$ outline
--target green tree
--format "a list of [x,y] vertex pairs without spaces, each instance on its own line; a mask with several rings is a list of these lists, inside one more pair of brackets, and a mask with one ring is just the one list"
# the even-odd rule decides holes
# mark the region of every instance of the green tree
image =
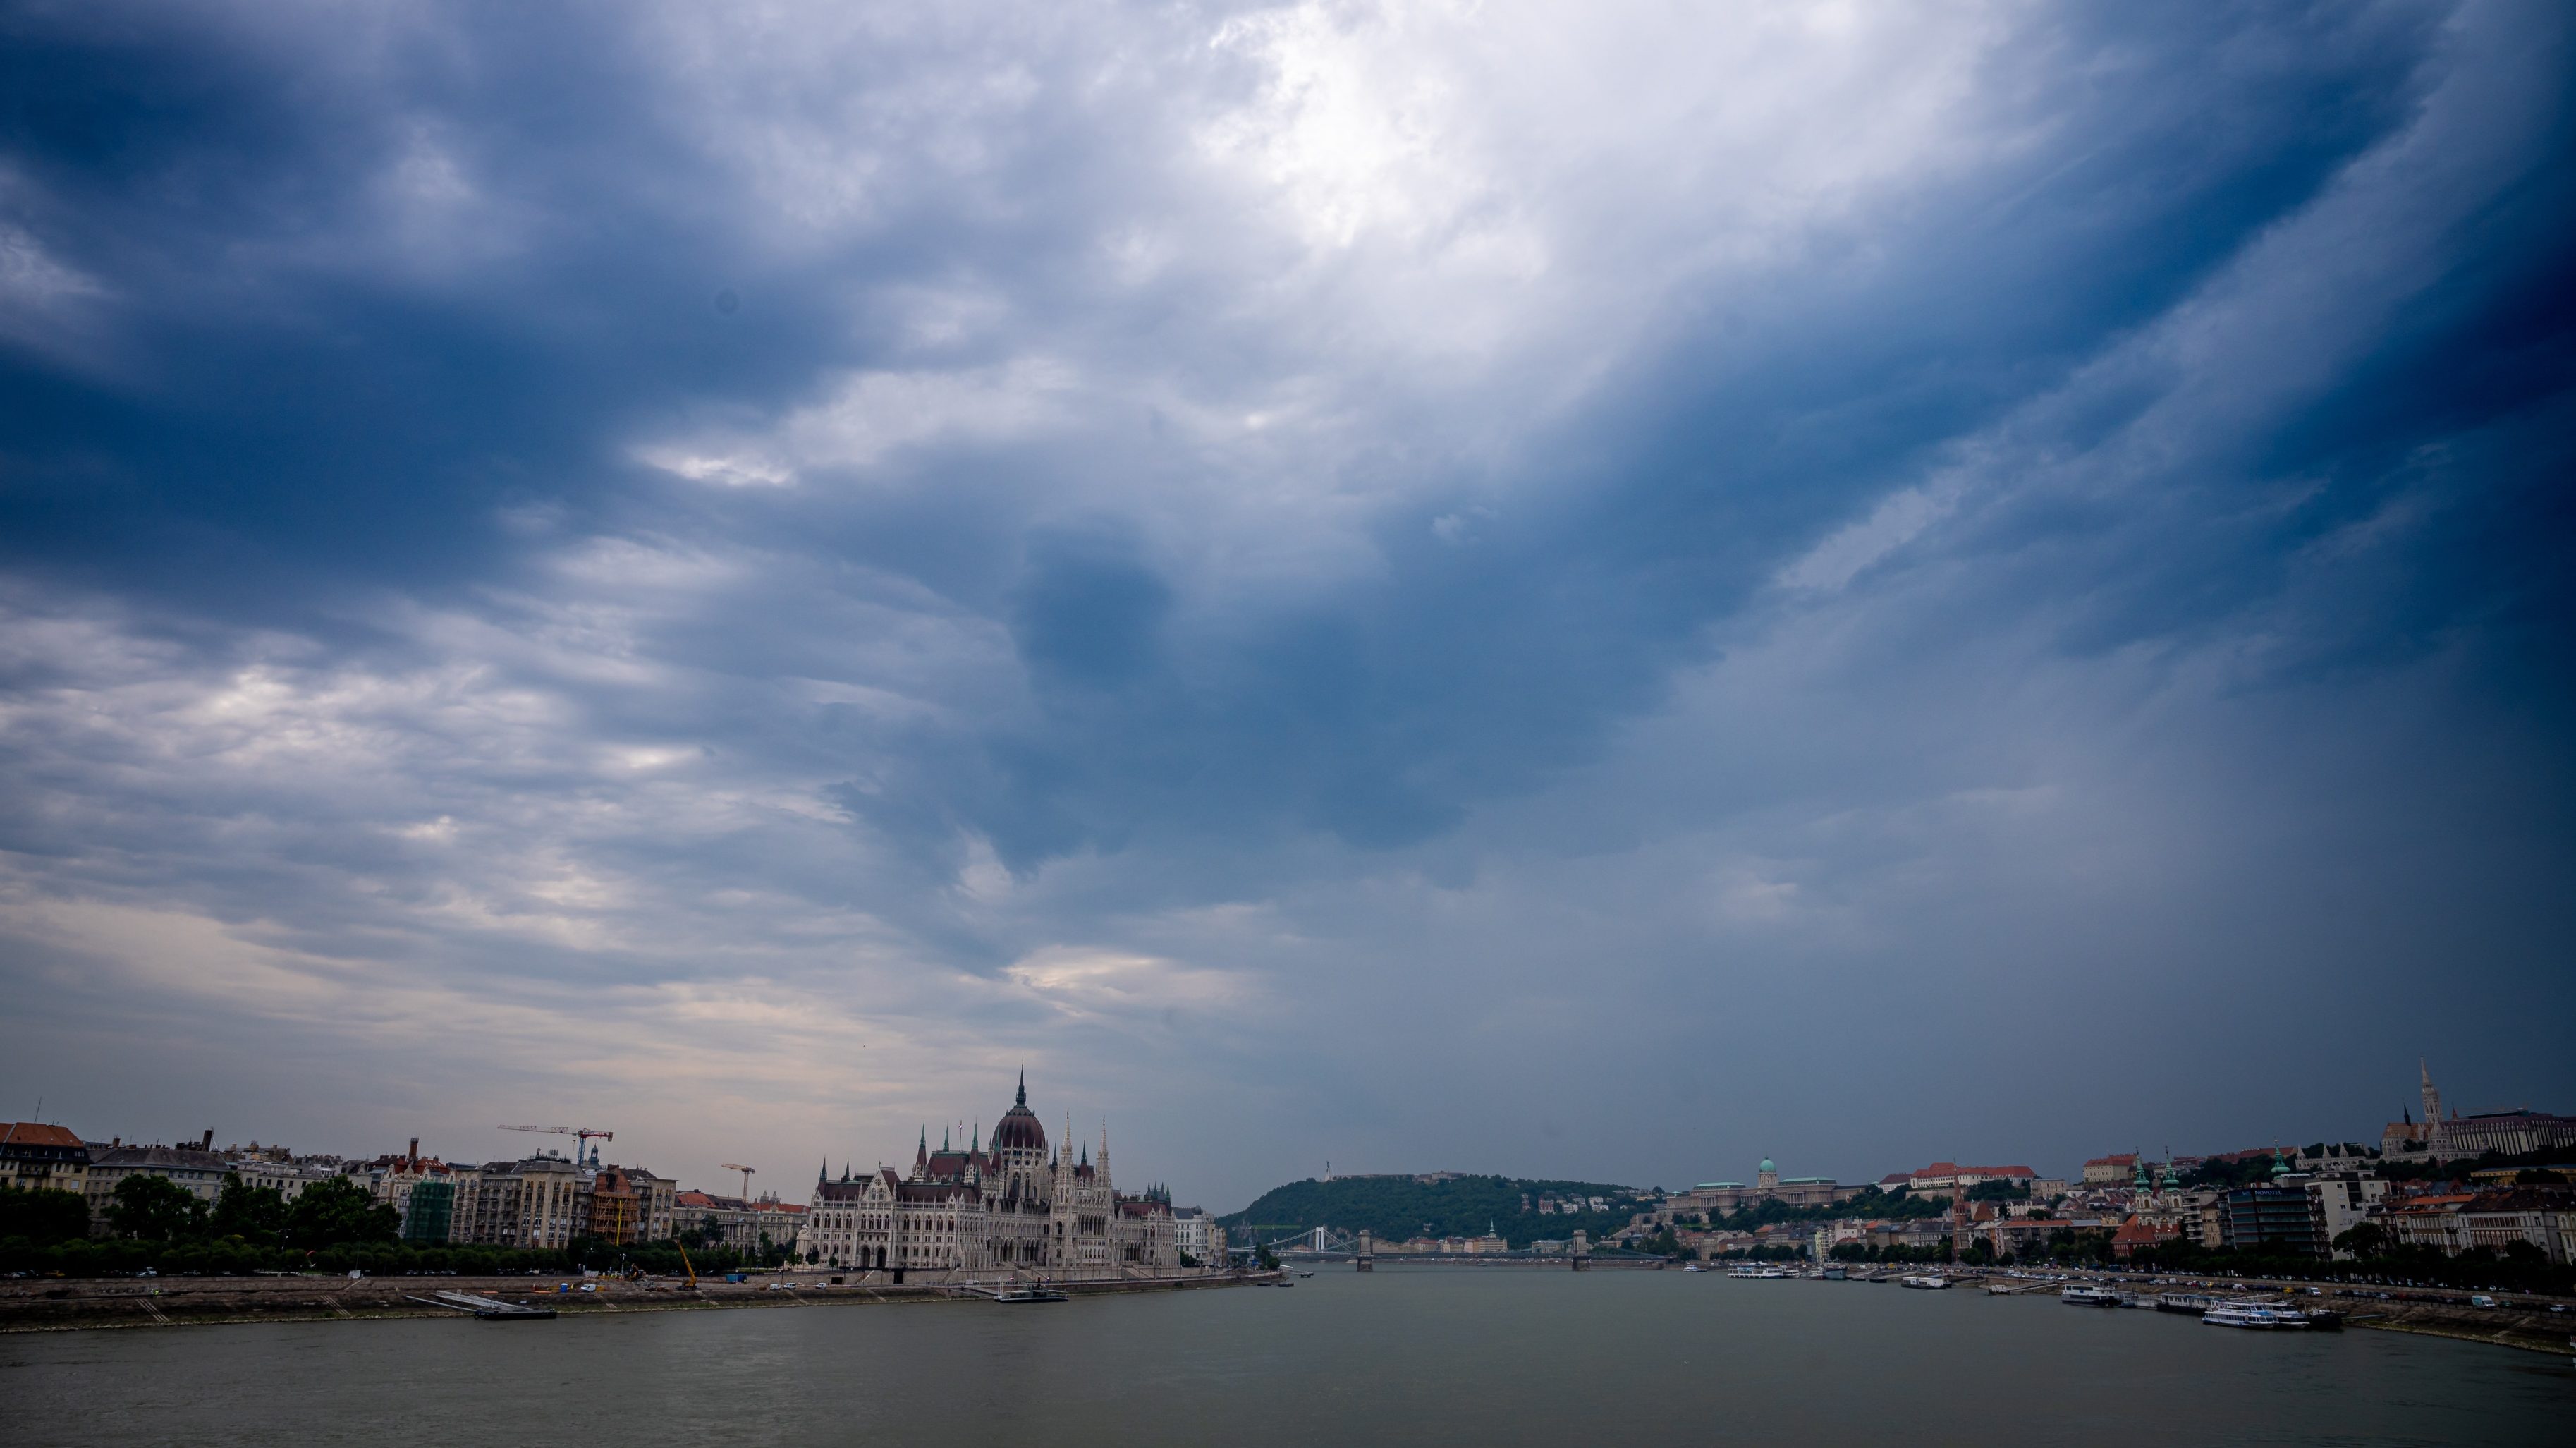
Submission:
[[164,1243],[194,1238],[202,1223],[206,1206],[196,1196],[166,1177],[136,1172],[118,1182],[106,1217],[114,1234],[143,1241]]
[[278,1188],[246,1186],[237,1175],[227,1173],[221,1193],[206,1224],[209,1235],[218,1238],[238,1237],[246,1242],[263,1247],[276,1246],[283,1240],[289,1217],[289,1207]]
[[2378,1224],[2365,1221],[2339,1234],[2333,1239],[2332,1246],[2339,1251],[2350,1251],[2358,1258],[2369,1259],[2385,1254],[2390,1240],[2386,1229]]
[[88,1208],[82,1197],[70,1192],[48,1189],[23,1189],[0,1184],[0,1239],[22,1238],[35,1247],[86,1238],[89,1226]]
[[306,1187],[286,1211],[286,1232],[291,1245],[313,1249],[349,1244],[392,1243],[398,1238],[400,1216],[391,1206],[376,1202],[364,1188],[345,1176],[327,1178]]

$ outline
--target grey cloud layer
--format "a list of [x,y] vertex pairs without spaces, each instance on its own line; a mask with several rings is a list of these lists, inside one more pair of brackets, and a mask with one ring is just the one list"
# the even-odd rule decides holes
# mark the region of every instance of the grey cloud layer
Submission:
[[[1968,4],[1854,18],[1753,6],[1697,21],[1412,9],[641,12],[167,8],[134,25],[30,6],[5,21],[12,107],[0,149],[0,566],[6,566],[0,949],[30,1011],[74,1039],[133,1049],[212,1019],[336,1077],[383,1049],[439,1061],[363,1114],[485,1111],[584,1078],[692,1161],[746,1113],[776,1151],[864,1155],[900,1120],[955,1111],[1023,1050],[1237,1196],[1306,1156],[1678,1177],[1791,1141],[1851,1173],[1911,1152],[2098,1148],[2086,1131],[2344,1131],[2356,1053],[2262,1058],[2281,1121],[2200,1085],[2014,1105],[1977,1142],[1938,1140],[1924,1076],[2000,1091],[2021,1078],[1967,1043],[1998,1025],[2037,1070],[2084,1071],[2069,1038],[2123,1016],[2199,1041],[2177,1065],[2223,1075],[2274,1039],[2213,1003],[2266,1002],[2403,1057],[2499,1029],[2462,1010],[2374,1011],[2437,958],[2463,987],[2564,1009],[2568,526],[2567,27],[2546,7],[2341,7],[2135,22]],[[119,1111],[182,1090],[333,1133],[362,1119],[189,1048],[111,1088],[68,1047],[29,1066]],[[1275,1139],[1195,1141],[1208,1102],[1265,1112]],[[2576,1091],[2545,1048],[2489,1090]],[[135,991],[185,1008],[122,1025]]]

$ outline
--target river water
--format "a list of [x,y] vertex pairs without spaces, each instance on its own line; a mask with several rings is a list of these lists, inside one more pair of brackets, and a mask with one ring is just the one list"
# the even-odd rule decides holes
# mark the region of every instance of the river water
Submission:
[[2378,1331],[2270,1334],[2205,1327],[2191,1317],[1855,1283],[1737,1280],[1673,1272],[1420,1268],[1358,1275],[1343,1266],[1281,1290],[1234,1288],[1009,1307],[977,1302],[602,1315],[517,1324],[444,1319],[101,1331],[0,1337],[0,1441],[54,1444],[691,1444],[1023,1443],[1069,1445],[1432,1443],[1503,1444],[1896,1443],[2155,1445],[2226,1443],[2563,1444],[2576,1440],[2576,1371],[2566,1358]]

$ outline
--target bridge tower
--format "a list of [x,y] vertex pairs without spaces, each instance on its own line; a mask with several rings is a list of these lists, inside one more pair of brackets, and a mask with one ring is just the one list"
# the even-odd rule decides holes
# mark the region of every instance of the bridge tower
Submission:
[[1364,1226],[1358,1233],[1354,1253],[1355,1270],[1364,1273],[1373,1272],[1374,1254],[1373,1232]]
[[1590,1271],[1592,1250],[1586,1230],[1578,1229],[1573,1232],[1570,1251],[1571,1271]]

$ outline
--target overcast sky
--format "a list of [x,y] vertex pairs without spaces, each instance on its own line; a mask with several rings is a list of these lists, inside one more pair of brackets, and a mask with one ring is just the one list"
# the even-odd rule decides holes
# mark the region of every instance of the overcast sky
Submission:
[[908,1161],[920,1123],[990,1128],[1022,1063],[1050,1132],[1112,1128],[1119,1177],[1226,1210],[1294,1176],[1443,1167],[1673,1185],[1781,1168],[1854,1180],[1944,1157],[2070,1170],[2089,1154],[2369,1138],[2413,1096],[2419,1054],[2458,1106],[2576,1110],[2576,168],[2576,20],[2564,5],[1526,4],[268,4],[9,4],[0,48],[0,1118],[42,1112],[86,1134],[497,1158],[532,1144],[496,1122],[611,1128],[611,1154],[710,1187],[738,1160],[799,1200],[818,1163]]

